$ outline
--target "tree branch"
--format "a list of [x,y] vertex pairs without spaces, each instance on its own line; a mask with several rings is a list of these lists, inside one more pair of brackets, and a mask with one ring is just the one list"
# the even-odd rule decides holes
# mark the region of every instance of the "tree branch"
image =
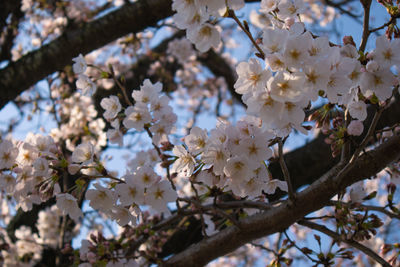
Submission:
[[356,160],[354,165],[347,172],[337,176],[343,166],[337,165],[326,173],[318,180],[301,192],[297,194],[296,201],[296,206],[292,206],[286,201],[280,205],[262,213],[254,215],[239,221],[240,227],[228,227],[215,235],[192,246],[167,260],[163,266],[201,266],[218,257],[226,254],[255,239],[278,232],[282,231],[309,213],[324,207],[335,194],[342,189],[358,181],[372,176],[392,162],[399,159],[400,155],[400,136],[394,136],[374,150],[367,152]]
[[86,54],[109,43],[114,40],[129,33],[136,33],[141,31],[150,26],[154,25],[160,20],[172,15],[171,0],[147,0],[145,1],[139,1],[132,4],[126,4],[120,8],[98,19],[77,28],[68,28],[60,37],[48,44],[43,46],[39,49],[29,53],[17,61],[11,63],[6,67],[0,70],[0,108],[4,107],[10,100],[12,100],[25,90],[47,76],[71,63],[72,58],[77,56],[80,53]]

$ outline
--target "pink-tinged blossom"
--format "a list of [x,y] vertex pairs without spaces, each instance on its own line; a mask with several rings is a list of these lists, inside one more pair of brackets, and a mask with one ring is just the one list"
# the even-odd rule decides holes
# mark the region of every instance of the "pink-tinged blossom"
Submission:
[[271,97],[275,100],[283,103],[288,101],[292,102],[296,102],[301,100],[304,96],[304,83],[305,79],[304,75],[299,73],[297,74],[291,74],[285,71],[286,72],[279,72],[273,77],[269,80],[268,85],[270,91]]
[[164,212],[168,214],[171,212],[168,210],[167,203],[175,201],[178,197],[177,194],[172,188],[169,182],[164,180],[160,182],[149,188],[148,189],[146,193],[146,204],[150,206],[154,209],[160,212]]
[[100,103],[101,107],[106,110],[105,111],[103,115],[106,120],[110,120],[114,119],[121,110],[121,105],[117,96],[111,95],[111,96],[107,98],[103,98]]
[[239,145],[235,151],[232,151],[237,155],[244,155],[250,161],[252,165],[257,164],[257,165],[261,164],[259,163],[268,159],[272,156],[272,150],[267,146],[268,144],[268,140],[263,136],[257,136],[253,138],[246,138],[241,140],[239,144]]
[[208,24],[210,23],[206,23],[200,26],[187,29],[187,36],[190,41],[195,44],[196,49],[197,49],[201,52],[205,52],[209,50],[211,47],[218,48],[219,45],[221,41],[220,33],[219,32],[214,25]]
[[267,14],[272,11],[273,11],[277,8],[279,1],[277,0],[262,0],[260,4],[260,12]]
[[[31,138],[29,142],[34,146],[35,146],[38,151],[43,155],[54,157],[55,157],[55,153],[57,152],[57,148],[55,143],[52,137],[50,136],[46,136],[39,134],[31,134]],[[27,135],[26,141],[28,139]]]
[[216,186],[220,188],[222,188],[225,184],[226,180],[221,176],[217,176],[212,172],[209,170],[202,170],[196,177],[196,181],[201,182],[207,186],[210,187]]
[[72,67],[75,74],[82,74],[86,71],[87,67],[87,65],[85,60],[81,53],[79,56],[72,59],[74,62],[73,66]]
[[213,169],[213,173],[218,176],[223,175],[225,175],[223,171],[227,160],[228,159],[230,154],[226,147],[222,144],[218,142],[213,142],[208,145],[207,146],[205,150],[202,154],[201,156],[202,162],[206,164],[206,166],[211,167],[212,165]]
[[284,18],[292,17],[296,17],[297,15],[298,14],[303,13],[305,9],[305,6],[304,1],[300,0],[282,0],[284,1],[280,1],[278,5],[279,12],[278,13],[279,17]]
[[89,205],[94,209],[102,211],[106,213],[110,211],[114,205],[114,204],[116,200],[116,196],[114,192],[104,187],[97,183],[95,184],[94,185],[95,189],[89,189],[86,193],[86,199],[90,201]]
[[304,85],[306,89],[307,95],[311,100],[316,101],[318,97],[319,90],[326,90],[327,84],[329,80],[330,74],[330,69],[326,61],[321,61],[314,64],[307,64],[303,69],[305,76],[305,83]]
[[86,142],[88,143],[84,143],[77,146],[73,152],[71,161],[77,163],[82,163],[82,165],[87,165],[93,162],[94,155],[95,155],[94,147],[90,142]]
[[251,179],[243,181],[240,183],[231,183],[228,185],[228,189],[232,190],[233,194],[237,196],[244,197],[248,197],[253,198],[262,195],[262,191],[266,185],[266,183],[258,179],[253,177]]
[[262,47],[265,53],[268,55],[268,54],[281,53],[284,51],[286,41],[287,41],[289,34],[290,33],[286,30],[277,28],[275,29],[271,29],[269,28],[264,30],[263,35],[263,42]]
[[125,111],[126,117],[123,121],[124,126],[129,129],[133,128],[137,130],[138,131],[142,131],[144,127],[144,125],[150,123],[151,121],[151,116],[146,105],[142,103],[136,103],[135,106],[129,106]]
[[311,46],[312,39],[311,35],[307,34],[303,34],[298,36],[293,37],[289,37],[286,42],[284,51],[283,58],[286,64],[290,67],[297,68],[301,68],[303,63],[309,59],[310,55],[308,50]]
[[37,150],[34,146],[30,144],[25,142],[26,143],[21,143],[23,144],[19,146],[19,151],[17,159],[18,164],[21,166],[32,166],[33,163],[38,156]]
[[190,134],[185,137],[184,140],[186,145],[187,145],[189,152],[195,155],[196,154],[203,152],[205,148],[208,136],[207,135],[207,131],[195,126],[191,129]]
[[364,186],[364,181],[360,181],[358,182],[353,184],[350,188],[350,196],[351,202],[355,203],[359,203],[362,202],[362,199],[367,196]]
[[374,54],[373,58],[383,67],[381,68],[389,68],[394,65],[399,65],[400,63],[400,41],[399,39],[395,39],[391,41],[388,40],[385,35],[383,35],[376,38],[376,49],[374,50]]
[[350,44],[343,45],[345,46],[340,47],[340,55],[344,57],[347,57],[352,58],[357,60],[359,56],[359,54],[355,46],[354,46]]
[[145,165],[137,169],[135,173],[134,177],[131,177],[135,180],[134,183],[136,184],[140,183],[141,186],[148,188],[152,186],[154,184],[158,182],[161,178],[154,170],[152,167],[148,166]]
[[173,128],[173,124],[160,120],[160,121],[154,124],[150,127],[150,131],[151,131],[153,135],[152,140],[154,144],[159,145],[163,142],[164,142],[168,141],[168,135],[172,129]]
[[242,62],[237,66],[236,71],[238,75],[238,79],[234,85],[235,91],[240,94],[244,95],[245,99],[249,97],[253,92],[260,90],[266,90],[266,85],[270,77],[272,76],[269,70],[262,68],[261,63],[256,59],[253,58],[249,60],[249,63],[245,62]]
[[372,96],[374,93],[380,101],[384,101],[389,98],[392,94],[393,89],[392,88],[396,81],[395,76],[391,73],[390,69],[380,69],[374,72],[370,72],[366,71],[361,74],[360,87],[363,94],[367,97]]
[[201,6],[197,6],[195,9],[191,9],[187,11],[174,14],[173,18],[174,22],[179,29],[185,29],[190,28],[201,27],[202,24],[206,22],[209,16],[209,14],[207,11],[205,6]]
[[18,157],[19,149],[15,147],[11,141],[7,140],[3,140],[0,144],[0,169],[11,168],[16,162],[16,158]]
[[136,225],[136,221],[137,217],[132,214],[129,210],[123,207],[122,207],[117,206],[112,208],[112,212],[111,216],[120,226],[124,226],[130,223],[131,222],[134,224],[132,225]]
[[378,70],[380,67],[379,63],[377,61],[373,60],[372,60],[368,62],[366,66],[366,70],[369,72],[374,72],[378,71]]
[[35,176],[39,176],[48,177],[51,172],[49,174],[49,167],[48,162],[46,159],[42,158],[38,158],[34,161],[33,166],[34,170],[34,174]]
[[126,175],[125,178],[126,184],[122,183],[121,184],[117,184],[115,190],[119,197],[122,206],[129,206],[135,203],[138,205],[140,205],[144,204],[144,186],[139,182],[141,181],[137,180],[135,175]]
[[282,71],[286,70],[287,66],[282,55],[280,53],[277,53],[273,54],[267,54],[266,57],[266,62],[268,62],[269,66],[273,72]]
[[[310,57],[309,59],[309,63],[311,63],[322,60],[323,59],[328,57],[330,49],[329,42],[329,38],[325,37],[321,37],[315,38],[315,39],[311,37],[311,43],[309,47],[307,49]],[[303,34],[306,35],[311,35],[309,31]]]
[[195,164],[196,162],[192,155],[181,145],[174,146],[174,147],[172,151],[175,156],[178,157],[172,166],[171,171],[173,172],[182,173],[189,178],[192,174],[194,170]]
[[168,43],[168,46],[167,53],[176,58],[179,63],[183,65],[183,64],[187,62],[195,59],[195,52],[191,43],[188,39],[184,38],[180,38],[182,39],[175,39],[172,41]]
[[342,75],[339,71],[335,73],[330,75],[329,78],[325,91],[328,99],[331,103],[337,103],[341,101],[342,101],[342,96],[349,92],[351,84],[352,84],[351,80],[346,76]]
[[363,123],[361,121],[357,120],[352,120],[348,126],[347,129],[347,133],[350,135],[356,136],[360,136],[362,133],[364,129]]
[[286,124],[295,125],[299,125],[304,121],[305,115],[304,111],[302,108],[291,102],[285,102],[279,114],[277,114],[279,118],[279,119],[276,123],[277,128],[282,128],[286,127]]
[[111,127],[112,125],[113,129],[109,129],[106,134],[107,138],[110,142],[111,143],[115,143],[119,145],[121,148],[123,145],[123,134],[120,130],[120,123],[118,119],[115,119],[115,120],[111,122]]
[[14,191],[16,183],[16,179],[12,175],[2,173],[4,174],[0,174],[0,188],[1,188],[7,192],[5,193],[12,194]]
[[232,183],[240,183],[243,181],[248,181],[251,177],[251,169],[249,168],[249,164],[250,162],[244,157],[246,156],[233,156],[227,160],[227,163],[224,168],[224,174],[231,179]]
[[83,218],[83,214],[81,210],[78,206],[76,198],[70,194],[67,193],[57,194],[57,201],[56,206],[62,211],[64,215],[67,214],[77,223],[79,222],[79,218]]
[[247,114],[258,116],[260,117],[262,121],[263,127],[267,129],[273,128],[276,123],[279,119],[276,115],[282,110],[284,104],[280,102],[274,100],[271,96],[269,92],[265,91],[264,92],[260,92],[248,99],[246,103],[248,108],[247,109]]
[[140,90],[135,90],[132,92],[132,96],[135,101],[141,103],[145,104],[149,104],[158,99],[158,96],[162,90],[162,84],[159,82],[152,84],[150,80],[146,79],[147,80],[144,80],[143,84],[140,88]]
[[238,10],[244,7],[246,1],[242,0],[201,0],[198,2],[203,2],[207,7],[208,8],[208,12],[214,15],[218,15],[223,16],[228,8],[234,10]]
[[163,95],[159,97],[158,97],[151,102],[151,107],[150,109],[153,113],[154,118],[157,119],[161,118],[163,114],[170,113],[172,112],[172,108],[169,105],[169,100],[168,96],[164,95]]
[[198,1],[193,0],[187,1],[189,0],[173,0],[172,6],[172,10],[174,10],[180,12],[188,12],[188,11],[196,9],[197,7],[196,2]]
[[283,191],[287,192],[288,189],[287,184],[286,182],[281,180],[275,179],[268,181],[266,187],[263,189],[266,194],[274,194],[277,188],[281,189]]
[[348,105],[348,109],[351,116],[352,117],[361,121],[364,121],[367,117],[367,106],[363,101],[359,101],[357,102],[353,102]]
[[96,92],[97,88],[96,84],[87,76],[82,74],[81,73],[78,77],[78,79],[76,82],[76,87],[81,90],[83,95],[91,96]]

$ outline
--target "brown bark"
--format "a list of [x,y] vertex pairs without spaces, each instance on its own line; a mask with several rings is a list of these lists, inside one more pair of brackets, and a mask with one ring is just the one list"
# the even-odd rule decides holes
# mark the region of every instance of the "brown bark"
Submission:
[[6,67],[0,70],[0,108],[4,107],[9,101],[14,99],[21,93],[28,88],[34,85],[38,81],[58,70],[71,63],[72,58],[77,56],[79,53],[86,54],[109,43],[126,34],[139,32],[150,26],[154,25],[160,20],[172,15],[171,4],[170,0],[143,0],[130,4],[126,4],[122,7],[98,19],[77,28],[68,28],[60,37],[39,49],[29,53],[17,61],[11,63]]

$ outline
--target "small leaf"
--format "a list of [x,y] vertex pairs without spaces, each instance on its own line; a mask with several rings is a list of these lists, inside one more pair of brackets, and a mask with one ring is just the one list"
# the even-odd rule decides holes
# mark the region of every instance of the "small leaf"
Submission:
[[103,72],[102,70],[101,75],[102,78],[106,78],[106,79],[110,77],[110,74],[108,72],[104,71]]
[[370,200],[376,197],[377,193],[377,191],[374,191],[368,195],[367,196],[362,199],[364,200]]
[[248,23],[245,19],[243,22],[244,26],[247,31],[250,31]]

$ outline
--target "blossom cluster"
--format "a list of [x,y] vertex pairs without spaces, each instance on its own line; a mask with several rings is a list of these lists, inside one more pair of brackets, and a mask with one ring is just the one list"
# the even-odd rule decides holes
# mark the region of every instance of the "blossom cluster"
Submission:
[[375,97],[380,101],[384,101],[391,97],[394,85],[398,83],[390,67],[400,65],[398,53],[400,48],[398,39],[390,42],[383,36],[377,38],[376,49],[363,58],[352,43],[341,46],[331,45],[327,37],[314,37],[310,32],[306,31],[301,23],[294,23],[288,27],[268,29],[264,30],[262,48],[265,55],[265,61],[261,62],[257,59],[253,58],[238,65],[237,72],[239,77],[235,85],[236,92],[242,95],[243,100],[247,106],[247,114],[261,117],[264,128],[273,130],[277,136],[287,136],[293,128],[304,132],[301,126],[305,117],[304,109],[309,105],[310,101],[315,101],[320,96],[325,97],[330,103],[339,105],[347,108],[352,118],[362,121],[366,119],[367,113],[365,99]]
[[[181,145],[173,147],[173,153],[177,158],[173,165],[171,170],[179,173],[184,176],[189,177],[195,174],[197,183],[198,181],[210,188],[215,186],[232,192],[238,196],[255,198],[262,195],[263,191],[268,194],[273,194],[278,186],[282,190],[287,191],[287,183],[271,178],[268,172],[266,161],[272,157],[272,150],[268,147],[269,141],[273,136],[259,127],[260,121],[254,118],[249,117],[238,122],[236,126],[226,123],[221,123],[207,135],[207,132],[195,126],[188,135],[183,139],[187,148]],[[200,172],[196,170],[200,164],[202,168]]]
[[[139,205],[148,205],[160,212],[169,212],[166,203],[176,200],[176,192],[172,190],[171,185],[166,180],[162,180],[160,176],[154,171],[155,163],[155,155],[150,153],[148,157],[141,157],[142,162],[130,167],[127,173],[123,178],[122,182],[115,186],[115,190],[105,187],[99,183],[94,184],[94,189],[89,189],[86,193],[86,199],[90,201],[89,205],[93,208],[102,212],[115,220],[121,225],[125,225],[129,223],[136,224],[136,219],[140,212]],[[122,113],[122,106],[118,97],[113,95],[103,99],[100,104],[105,111],[103,115],[113,128],[108,130],[107,135],[109,142],[123,144],[123,134],[130,129],[141,131],[147,130],[152,139],[152,143],[156,146],[168,141],[168,136],[172,130],[177,118],[169,104],[169,98],[164,95],[160,96],[162,85],[161,83],[152,84],[147,78],[143,83],[140,89],[132,91],[132,97],[135,103],[126,107]],[[74,151],[72,155],[72,160],[75,164],[74,171],[80,170],[86,167],[95,167],[96,163],[94,159],[94,149],[92,143],[88,142],[79,145]],[[122,121],[124,131],[120,130]]]
[[235,10],[241,9],[245,4],[243,0],[195,0],[191,1],[179,0],[174,0],[172,6],[173,10],[177,11],[173,18],[178,28],[182,29],[186,29],[187,37],[196,47],[199,51],[204,52],[208,50],[212,47],[217,48],[221,41],[220,34],[216,26],[208,22],[210,16],[215,18],[223,16],[226,12],[228,8]]
[[79,74],[77,82],[76,80],[76,86],[77,88],[82,90],[82,94],[91,96],[92,95],[96,92],[97,87],[96,85],[89,76],[85,75],[85,72],[87,68],[87,65],[85,60],[81,53],[80,55],[72,60],[75,62],[72,67],[74,72],[74,73]]

